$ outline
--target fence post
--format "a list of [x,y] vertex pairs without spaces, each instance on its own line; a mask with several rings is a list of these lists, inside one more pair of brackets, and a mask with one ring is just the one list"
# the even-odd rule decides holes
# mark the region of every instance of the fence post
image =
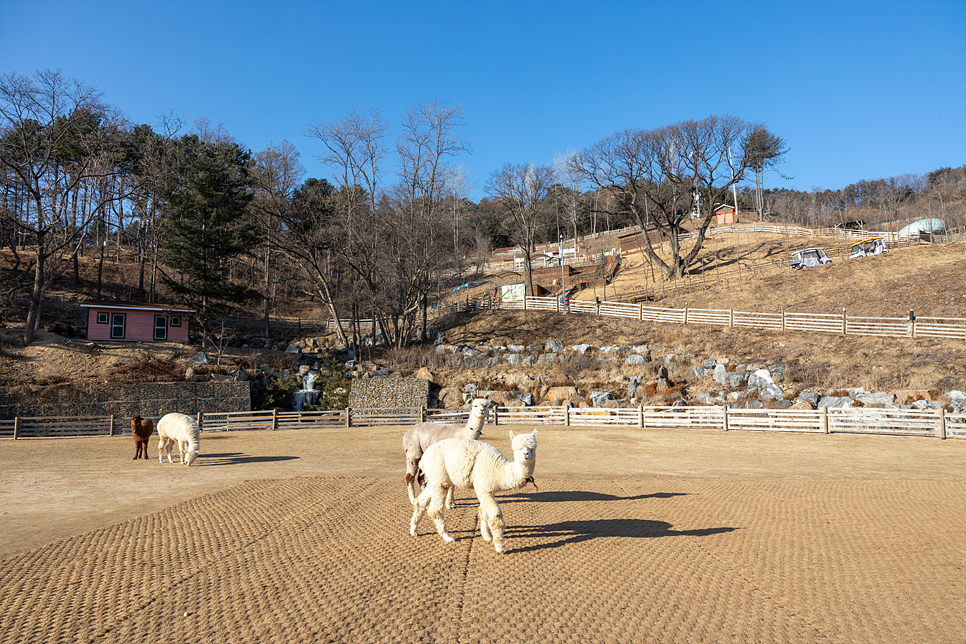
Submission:
[[197,414],[197,423],[199,427],[199,431],[203,431],[203,420],[204,414],[200,410]]
[[346,417],[346,423],[345,427],[347,428],[351,427],[351,409],[352,408],[348,407],[345,409]]
[[13,436],[15,440],[19,438],[20,424],[20,417],[15,415],[14,422],[14,434]]
[[109,436],[114,436],[115,434],[115,418],[114,414],[110,414],[110,419]]
[[272,425],[272,430],[275,431],[278,429],[278,410],[277,408],[273,408]]
[[498,407],[494,407],[493,410],[493,423],[495,426],[499,426]]
[[732,307],[730,310],[729,308],[729,327],[734,327],[734,311]]
[[947,438],[946,427],[946,423],[945,408],[939,408],[939,434],[940,439],[944,440]]
[[786,313],[784,308],[782,308],[782,332],[786,331]]
[[645,424],[644,423],[644,408],[642,404],[638,409],[639,413],[639,426],[640,428],[644,428]]
[[916,338],[915,317],[914,310],[909,310],[909,324],[908,337]]
[[568,405],[564,405],[564,421],[565,426],[570,426],[570,406]]
[[685,302],[684,309],[684,324],[687,325],[688,323],[688,311],[689,305],[688,307],[688,302]]
[[828,407],[822,407],[822,427],[825,434],[830,434],[829,428],[828,419]]
[[729,409],[726,405],[724,408],[724,428],[723,426],[724,431],[729,431],[730,427],[729,422]]
[[[644,306],[642,302],[639,305],[639,321],[643,321],[644,319],[643,310]],[[599,314],[599,303],[598,305],[598,316]]]
[[426,421],[425,410],[425,409],[421,404],[418,408],[419,416],[419,420],[417,421],[421,423]]
[[847,335],[847,316],[846,309],[847,308],[843,307],[842,312],[843,317],[842,324],[842,333],[843,335]]

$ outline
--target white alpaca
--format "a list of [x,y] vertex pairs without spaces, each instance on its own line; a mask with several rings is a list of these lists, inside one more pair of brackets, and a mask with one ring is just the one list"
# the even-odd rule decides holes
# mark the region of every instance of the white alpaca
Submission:
[[169,464],[173,462],[171,454],[172,446],[177,443],[180,453],[181,463],[189,467],[199,453],[200,428],[196,420],[189,416],[178,413],[170,413],[161,418],[157,425],[157,430],[159,437],[159,462],[164,463],[163,457],[166,451]]
[[515,461],[510,462],[493,446],[479,441],[458,439],[445,439],[427,448],[420,465],[428,480],[427,485],[416,501],[410,532],[416,537],[418,521],[424,513],[428,513],[441,537],[448,542],[455,540],[445,530],[443,497],[455,486],[465,489],[474,489],[480,503],[479,512],[481,534],[486,541],[492,540],[498,553],[505,553],[504,524],[502,512],[494,497],[495,492],[520,488],[533,481],[537,445],[536,430],[529,434],[516,435],[510,431]]
[[[409,429],[404,436],[402,442],[406,457],[406,480],[410,502],[414,504],[416,499],[415,486],[417,482],[420,460],[428,447],[438,441],[450,438],[459,438],[477,440],[482,433],[482,426],[490,408],[497,404],[482,398],[475,398],[472,403],[470,415],[465,426],[427,422],[418,423]],[[446,498],[446,507],[455,508],[452,489]]]

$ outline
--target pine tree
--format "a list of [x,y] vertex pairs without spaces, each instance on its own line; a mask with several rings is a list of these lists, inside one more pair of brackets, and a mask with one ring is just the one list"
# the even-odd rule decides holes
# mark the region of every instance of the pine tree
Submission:
[[178,277],[165,276],[164,281],[182,300],[198,308],[199,316],[203,323],[212,315],[235,303],[241,303],[258,296],[257,291],[229,280],[230,260],[254,249],[261,239],[256,223],[246,210],[253,197],[253,182],[246,168],[251,155],[232,142],[206,142],[191,134],[180,141],[175,153],[174,170],[164,192],[166,204],[166,227],[163,244],[168,265],[179,273]]

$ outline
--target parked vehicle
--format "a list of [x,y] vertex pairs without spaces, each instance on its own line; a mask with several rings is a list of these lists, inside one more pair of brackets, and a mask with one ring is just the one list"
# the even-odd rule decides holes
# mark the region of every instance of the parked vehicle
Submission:
[[789,264],[793,269],[799,270],[808,267],[815,267],[831,263],[832,260],[828,257],[823,248],[809,248],[792,253],[792,258]]
[[850,246],[850,259],[882,254],[888,252],[885,242],[883,237],[876,237],[863,240],[855,243]]

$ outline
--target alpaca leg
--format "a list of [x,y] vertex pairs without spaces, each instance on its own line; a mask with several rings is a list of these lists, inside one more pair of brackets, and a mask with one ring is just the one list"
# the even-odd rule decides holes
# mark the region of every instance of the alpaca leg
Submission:
[[135,443],[136,448],[136,452],[133,460],[136,460],[140,458],[141,454],[141,448],[142,450],[141,442],[136,440]]
[[415,482],[412,478],[407,481],[407,490],[410,502],[413,505],[417,504],[416,503],[415,486]]
[[149,458],[148,453],[149,443],[149,439],[148,441],[147,439],[143,441],[143,457],[146,461]]
[[492,541],[492,535],[489,526],[486,513],[482,505],[478,509],[478,514],[480,525],[481,535],[484,540],[488,541]]
[[410,533],[413,536],[418,536],[417,526],[419,521],[426,512],[430,502],[431,498],[429,490],[427,488],[417,497],[414,503],[414,512],[411,520]]
[[506,544],[504,534],[505,522],[501,514],[495,517],[488,517],[488,524],[492,533],[495,550],[499,553],[505,553],[506,549]]
[[455,509],[456,507],[454,496],[455,494],[455,486],[452,486],[447,489],[445,507],[448,509]]
[[406,477],[408,494],[411,504],[415,505],[416,501],[416,489],[418,474],[418,461],[414,462],[410,459],[407,463],[407,473]]
[[[506,549],[504,534],[505,523],[502,516],[502,512],[494,498],[491,494],[484,494],[479,497],[481,506],[480,508],[481,518],[486,517],[485,523],[491,534],[493,543],[497,553],[504,553]],[[483,523],[481,520],[481,533],[483,529]]]
[[449,535],[446,529],[444,517],[445,501],[447,490],[442,485],[431,482],[427,485],[426,490],[430,490],[431,496],[427,513],[433,521],[436,527],[437,532],[444,541],[449,542],[453,542],[454,538]]
[[[168,442],[168,438],[160,437],[158,446],[159,456],[159,463],[163,464],[163,457],[166,446]],[[169,461],[170,459],[170,453],[169,455]]]

